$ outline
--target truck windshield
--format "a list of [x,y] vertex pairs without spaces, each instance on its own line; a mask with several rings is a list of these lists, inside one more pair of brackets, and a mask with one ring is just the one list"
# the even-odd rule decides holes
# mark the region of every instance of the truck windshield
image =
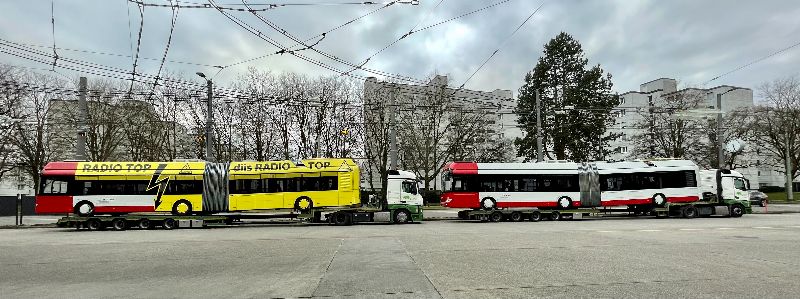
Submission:
[[404,193],[414,194],[414,195],[418,194],[417,185],[418,184],[414,181],[406,181],[402,183],[402,188]]
[[743,190],[747,190],[747,187],[743,178],[734,178],[734,186],[736,189]]

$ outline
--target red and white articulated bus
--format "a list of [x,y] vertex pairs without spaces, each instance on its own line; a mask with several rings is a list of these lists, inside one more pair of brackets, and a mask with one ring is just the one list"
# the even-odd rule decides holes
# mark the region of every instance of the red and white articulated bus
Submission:
[[701,193],[697,181],[699,168],[690,160],[662,160],[658,161],[604,162],[580,163],[556,161],[536,163],[493,163],[453,162],[446,165],[444,171],[444,183],[445,191],[441,196],[441,206],[453,208],[491,210],[501,208],[538,208],[561,209],[589,207],[605,207],[628,206],[629,208],[662,206],[667,203],[681,203],[694,202],[701,199]]

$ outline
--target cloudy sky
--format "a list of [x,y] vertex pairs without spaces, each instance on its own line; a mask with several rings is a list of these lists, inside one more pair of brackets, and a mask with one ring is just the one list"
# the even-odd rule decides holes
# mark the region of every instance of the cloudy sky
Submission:
[[[503,45],[499,52],[465,87],[480,90],[511,89],[516,94],[526,72],[533,68],[546,42],[563,30],[581,42],[591,64],[599,64],[614,76],[615,91],[638,90],[639,84],[660,77],[676,78],[685,86],[707,87],[724,84],[756,88],[761,82],[800,73],[800,46],[708,83],[710,79],[777,51],[800,42],[800,2],[795,0],[735,1],[668,1],[620,0],[616,1],[558,0],[545,1],[540,11],[510,40],[509,35],[543,1],[539,0],[509,0],[486,10],[412,34],[371,59],[365,67],[384,72],[422,79],[433,73],[448,74],[456,87],[465,81],[494,50]],[[56,47],[112,53],[123,57],[64,50],[57,51],[61,56],[130,70],[135,49],[140,20],[138,6],[125,0],[64,0],[54,2]],[[199,64],[166,63],[165,68],[193,79],[193,72],[217,73],[217,69],[205,65],[228,65],[277,51],[275,47],[238,26],[214,9],[185,8],[179,10],[168,59]],[[357,64],[415,27],[419,29],[504,0],[442,0],[421,0],[419,5],[395,4],[330,33],[315,47],[348,63]],[[308,5],[280,7],[260,14],[300,39],[307,39],[380,7],[376,5]],[[50,22],[52,1],[3,0],[0,4],[0,39],[8,41],[52,47],[54,38]],[[172,12],[171,8],[145,7],[138,69],[155,75],[168,37]],[[336,73],[289,55],[275,55],[226,68],[214,78],[225,85],[249,67],[278,72],[298,72],[316,76]],[[247,12],[230,13],[283,45],[295,45],[290,40]],[[49,66],[0,53],[0,63],[48,69]],[[341,3],[349,0],[250,0],[249,3]],[[303,51],[303,55],[343,71],[351,68],[310,51]],[[220,5],[230,7],[242,3],[234,0],[215,0]],[[147,0],[146,3],[170,3],[164,0]],[[367,72],[355,71],[360,76],[376,76]],[[59,70],[69,76],[74,72]]]

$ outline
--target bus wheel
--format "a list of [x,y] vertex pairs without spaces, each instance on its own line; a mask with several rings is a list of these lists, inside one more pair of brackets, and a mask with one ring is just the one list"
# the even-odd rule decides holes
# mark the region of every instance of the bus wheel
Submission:
[[499,222],[503,220],[503,213],[498,211],[495,211],[489,215],[489,220],[492,222]]
[[535,222],[537,222],[541,220],[542,218],[541,212],[535,211],[531,213],[530,217],[530,221]]
[[338,226],[341,226],[350,225],[351,220],[350,219],[350,214],[341,212],[337,212],[330,216],[330,220],[331,224]]
[[294,207],[295,207],[295,209],[301,212],[306,212],[310,211],[313,207],[313,201],[308,197],[304,196],[296,199]]
[[572,205],[572,200],[568,197],[564,196],[564,197],[559,198],[557,202],[558,202],[558,206],[563,209],[566,209],[571,207]]
[[177,223],[174,219],[170,218],[165,218],[162,225],[164,229],[169,230],[175,229],[177,227]]
[[74,209],[74,212],[80,216],[85,217],[92,216],[94,213],[94,206],[91,202],[87,201],[82,201],[78,203],[77,203]]
[[138,221],[138,225],[137,225],[139,229],[143,229],[146,230],[151,228],[152,226],[152,225],[149,219],[143,218]]
[[496,203],[495,199],[494,199],[490,197],[485,197],[487,198],[482,199],[481,203],[481,207],[485,210],[492,210],[496,209],[497,204]]
[[127,224],[125,219],[123,218],[116,218],[112,220],[112,228],[117,231],[122,231],[126,229],[127,228]]
[[184,199],[182,199],[175,202],[172,208],[172,214],[175,215],[183,216],[190,215],[192,211],[192,206],[190,202]]
[[696,218],[698,215],[698,211],[696,207],[692,205],[687,205],[682,208],[682,216],[685,218],[689,219]]
[[667,200],[664,194],[663,194],[657,193],[659,194],[655,194],[652,198],[652,202],[657,206],[663,206],[666,204]]
[[730,209],[730,213],[731,217],[740,217],[744,215],[744,208],[742,205],[738,204],[733,204]]
[[102,226],[102,222],[99,219],[93,218],[86,221],[85,227],[90,230],[101,230],[103,225]]
[[510,216],[510,220],[516,222],[522,221],[523,219],[522,213],[517,211],[518,212],[512,212]]
[[396,211],[395,210],[394,221],[394,222],[398,224],[402,224],[410,222],[411,218],[410,214],[407,210],[401,209]]
[[551,221],[555,221],[559,220],[561,215],[560,214],[558,211],[553,211],[550,215],[549,217]]

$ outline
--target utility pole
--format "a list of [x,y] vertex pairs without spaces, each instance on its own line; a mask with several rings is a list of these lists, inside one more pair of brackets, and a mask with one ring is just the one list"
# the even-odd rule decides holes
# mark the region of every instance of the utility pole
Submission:
[[212,147],[213,143],[213,126],[214,122],[213,109],[213,85],[212,80],[207,78],[202,72],[197,72],[196,74],[207,81],[207,116],[206,129],[205,154],[206,160],[210,162],[214,162]]
[[785,151],[786,161],[785,165],[786,169],[786,181],[787,201],[794,201],[793,190],[793,183],[792,168],[792,164],[791,157],[792,159],[789,143],[790,139],[789,138],[789,132],[787,129],[785,137]]
[[88,107],[86,99],[87,87],[87,77],[80,77],[79,82],[79,91],[78,104],[79,112],[78,127],[75,160],[87,160],[86,149],[86,136],[88,129],[87,118],[88,120]]
[[397,170],[398,158],[398,147],[397,143],[396,122],[396,93],[391,93],[389,100],[389,139],[390,147],[389,152],[390,166],[390,170]]
[[536,89],[535,94],[536,103],[535,104],[536,108],[537,128],[536,136],[537,146],[537,162],[543,162],[543,144],[542,127],[541,114],[540,91]]
[[654,111],[653,96],[648,94],[648,103],[649,109],[648,107],[649,117],[649,132],[650,146],[649,144],[650,156],[651,158],[655,158],[656,154],[655,145],[655,128]]
[[722,114],[722,106],[721,108],[722,100],[722,94],[717,94],[716,103],[718,111],[717,116],[717,136],[718,156],[718,169],[723,169],[725,165],[724,160],[723,132],[723,128],[722,121],[723,121]]

